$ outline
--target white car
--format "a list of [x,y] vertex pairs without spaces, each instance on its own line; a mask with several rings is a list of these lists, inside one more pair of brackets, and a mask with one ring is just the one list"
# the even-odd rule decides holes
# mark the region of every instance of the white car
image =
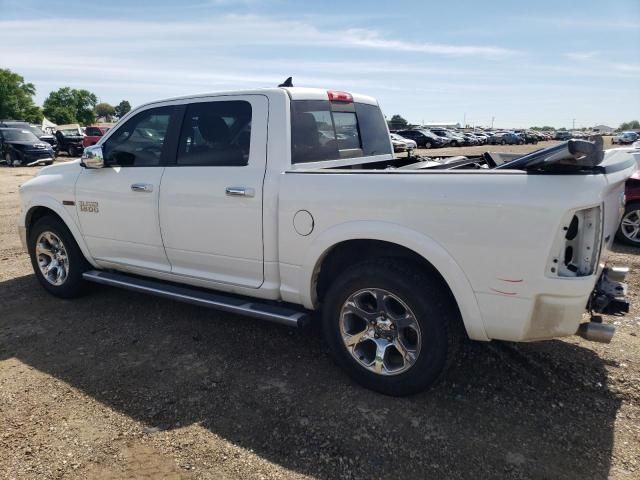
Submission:
[[22,208],[18,227],[40,284],[53,295],[69,299],[82,293],[87,282],[115,286],[294,326],[310,321],[320,321],[333,358],[358,382],[380,392],[398,396],[421,390],[438,380],[463,335],[475,340],[532,341],[577,334],[593,340],[609,341],[614,327],[584,320],[585,306],[594,311],[625,311],[625,269],[607,266],[608,253],[621,216],[625,181],[636,169],[631,153],[618,151],[609,156],[591,142],[573,140],[517,158],[455,157],[438,161],[394,157],[385,120],[375,99],[362,95],[316,89],[285,87],[190,96],[149,103],[130,112],[78,161],[46,167],[19,188]]
[[401,143],[405,145],[405,150],[412,150],[417,148],[417,143],[413,140],[405,138],[395,133],[390,133],[390,137],[392,141],[392,143],[395,142]]

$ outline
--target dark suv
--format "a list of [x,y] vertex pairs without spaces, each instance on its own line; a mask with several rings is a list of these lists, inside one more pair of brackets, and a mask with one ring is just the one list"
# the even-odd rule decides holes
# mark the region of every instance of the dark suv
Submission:
[[36,125],[29,124],[28,122],[16,120],[0,120],[0,128],[12,128],[31,131],[36,137],[42,141],[47,143],[51,146],[55,153],[57,153],[57,142],[56,137],[52,135],[44,132],[41,128]]
[[54,159],[54,153],[51,146],[37,138],[30,130],[14,128],[0,128],[0,154],[5,164],[10,167],[22,165],[52,164]]
[[405,138],[409,139],[414,140],[419,148],[434,148],[441,147],[445,145],[445,141],[428,130],[420,129],[412,129],[408,130],[404,130],[395,132]]

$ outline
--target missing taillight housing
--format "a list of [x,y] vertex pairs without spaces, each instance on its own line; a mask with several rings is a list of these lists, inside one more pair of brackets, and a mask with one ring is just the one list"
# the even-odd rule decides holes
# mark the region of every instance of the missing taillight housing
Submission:
[[550,274],[561,277],[579,277],[591,275],[595,272],[599,256],[602,227],[602,211],[601,206],[577,210],[568,216],[567,221],[562,227],[560,234],[555,243],[553,257],[548,268]]

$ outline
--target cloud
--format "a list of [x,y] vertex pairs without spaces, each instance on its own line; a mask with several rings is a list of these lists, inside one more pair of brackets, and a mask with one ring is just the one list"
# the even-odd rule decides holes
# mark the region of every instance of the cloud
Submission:
[[[126,46],[130,49],[136,49],[143,43],[145,49],[154,49],[165,46],[190,46],[194,48],[215,47],[277,45],[287,47],[329,47],[339,49],[352,49],[418,53],[439,56],[479,56],[489,58],[498,58],[514,55],[517,51],[497,46],[475,45],[461,45],[425,42],[414,42],[390,38],[375,30],[353,28],[347,29],[322,29],[308,22],[276,19],[263,16],[230,14],[197,21],[156,21],[152,22],[108,20],[100,21],[100,30],[110,32],[109,45]],[[76,24],[90,24],[92,20],[81,21],[58,19],[54,20],[0,21],[0,30],[4,34],[46,40],[51,44],[51,37],[55,36],[55,45],[72,46],[74,41],[86,40],[86,33],[84,29],[61,30],[52,28],[53,25]]]
[[592,59],[596,57],[600,54],[600,51],[594,50],[593,51],[577,52],[570,52],[565,54],[566,57],[572,60],[583,61]]

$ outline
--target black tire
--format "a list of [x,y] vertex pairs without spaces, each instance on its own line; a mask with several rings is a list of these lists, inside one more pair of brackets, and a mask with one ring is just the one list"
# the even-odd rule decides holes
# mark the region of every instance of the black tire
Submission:
[[[82,274],[91,268],[90,264],[86,260],[71,233],[66,226],[59,218],[52,216],[46,216],[36,221],[29,230],[28,249],[35,274],[39,282],[47,291],[55,296],[62,298],[72,298],[82,295],[87,290],[87,282],[82,278]],[[51,232],[61,240],[64,246],[68,260],[68,270],[65,281],[60,285],[55,285],[51,283],[46,279],[41,271],[36,254],[36,243],[40,234],[46,232]]]
[[426,141],[424,145],[424,148],[429,149],[433,148],[432,147],[432,143],[428,141]]
[[454,140],[454,141],[451,142],[451,146],[453,147],[457,147],[459,146],[458,142]]
[[640,233],[637,237],[631,238],[625,232],[623,229],[623,223],[626,219],[635,220],[640,220],[640,202],[632,202],[627,204],[620,224],[618,229],[616,233],[616,239],[622,243],[633,246],[640,247]]
[[[365,262],[349,267],[336,279],[327,292],[322,311],[323,333],[333,359],[353,380],[369,389],[385,394],[395,396],[409,395],[423,390],[440,380],[455,354],[462,334],[462,321],[456,304],[449,292],[435,276],[405,261],[394,259],[380,259]],[[419,325],[421,346],[414,363],[406,370],[392,375],[381,375],[366,368],[355,359],[345,346],[340,327],[340,313],[347,299],[358,291],[371,288],[383,289],[401,299],[411,310]]]
[[14,165],[14,160],[13,155],[11,152],[7,152],[4,157],[6,165],[9,167],[13,167]]
[[506,143],[506,140],[501,140],[500,144],[502,145],[506,145],[507,141]]

